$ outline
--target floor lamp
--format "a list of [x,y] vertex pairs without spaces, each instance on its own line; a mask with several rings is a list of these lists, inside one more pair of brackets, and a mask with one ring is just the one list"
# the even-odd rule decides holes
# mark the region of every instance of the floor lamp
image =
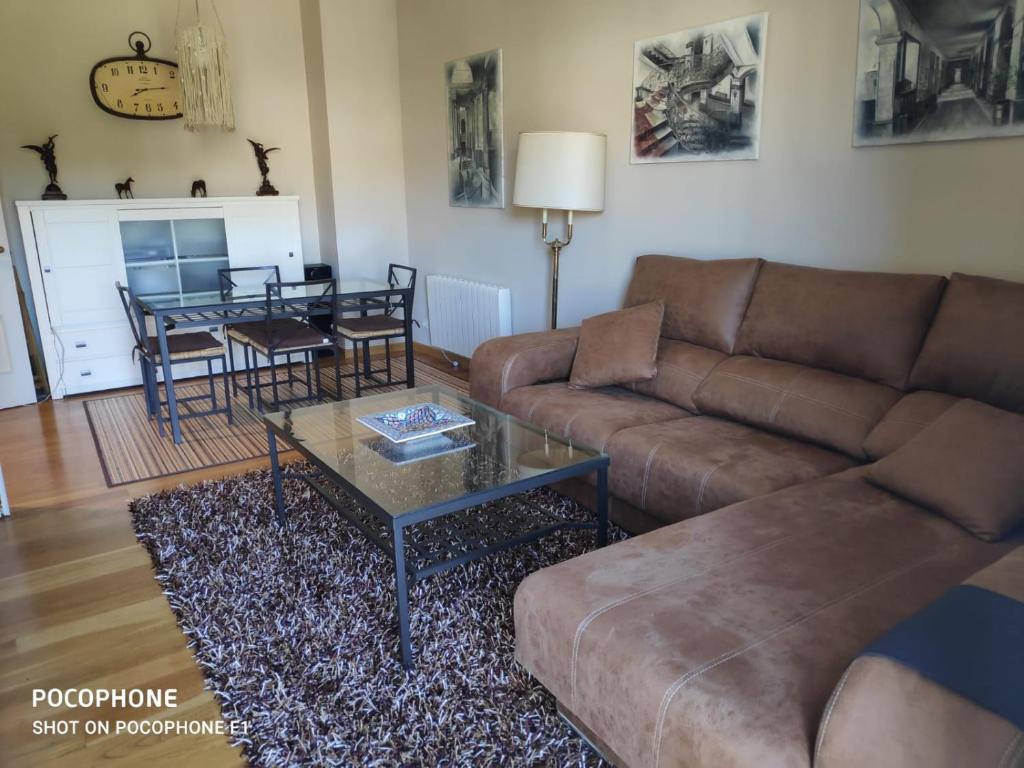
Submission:
[[[551,288],[551,329],[557,328],[559,258],[562,249],[571,242],[573,233],[573,214],[577,211],[599,212],[604,209],[604,189],[606,138],[603,134],[575,132],[526,132],[519,135],[518,152],[513,202],[516,206],[542,209],[541,238],[551,251],[552,259]],[[567,221],[564,239],[548,239],[548,209],[567,210]]]

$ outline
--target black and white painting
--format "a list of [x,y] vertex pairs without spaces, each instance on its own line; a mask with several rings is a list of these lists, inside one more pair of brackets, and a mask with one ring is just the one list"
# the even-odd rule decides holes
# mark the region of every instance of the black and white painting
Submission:
[[758,158],[765,47],[768,14],[764,13],[711,24],[636,42],[634,56],[633,120],[631,158],[632,163],[716,160],[744,160]]
[[449,62],[445,66],[448,118],[449,200],[451,206],[504,208],[504,162],[503,153],[501,48]]
[[855,146],[981,138],[1024,134],[1024,49],[1021,30],[1024,25],[1024,0],[861,0],[854,136]]

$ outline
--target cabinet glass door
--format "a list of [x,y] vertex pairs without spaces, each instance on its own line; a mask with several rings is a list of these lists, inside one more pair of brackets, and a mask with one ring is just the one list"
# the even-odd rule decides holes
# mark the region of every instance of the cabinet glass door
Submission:
[[173,228],[179,265],[182,294],[201,293],[215,293],[219,291],[218,269],[228,268],[228,254],[224,220],[219,218],[173,220]]
[[190,211],[180,209],[173,211],[122,211],[120,224],[121,238],[129,285],[137,295],[151,297],[204,293],[217,293],[219,289],[218,270],[228,266],[228,248],[223,216],[213,209],[198,209]]

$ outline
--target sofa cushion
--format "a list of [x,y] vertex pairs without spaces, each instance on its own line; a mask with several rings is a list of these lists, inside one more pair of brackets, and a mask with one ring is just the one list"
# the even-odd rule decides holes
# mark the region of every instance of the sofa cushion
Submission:
[[1024,324],[1024,283],[1019,283],[954,273],[940,305],[933,325],[911,375],[910,383],[914,388],[936,390],[975,399],[1006,409],[1024,411],[1024,341],[1020,338]]
[[626,385],[653,379],[657,373],[656,359],[664,308],[663,302],[657,301],[588,318],[582,322],[577,350],[569,380],[570,389],[579,389],[618,385]]
[[627,427],[661,421],[678,419],[688,415],[686,411],[664,402],[641,396],[622,388],[577,391],[569,389],[565,381],[514,389],[503,397],[502,410],[548,430],[557,435],[571,438],[586,446],[604,450],[609,438],[616,432]]
[[665,315],[662,334],[667,338],[686,341],[725,352],[731,352],[761,263],[759,259],[743,259],[706,261],[659,255],[638,256],[624,304],[628,307],[659,300],[665,303]]
[[1024,520],[1024,416],[1001,410],[973,400],[962,400],[895,452],[871,466],[869,475],[872,482],[949,518],[986,540],[999,540]]
[[696,411],[697,407],[694,401],[694,393],[711,371],[722,361],[726,359],[726,355],[719,351],[686,342],[662,338],[659,345],[656,363],[658,373],[652,380],[635,384],[632,388],[635,392],[666,401],[691,411]]
[[784,360],[827,369],[900,388],[904,386],[936,308],[945,280],[940,276],[876,273],[830,270],[766,262],[760,273],[736,343],[735,353]]
[[515,596],[516,656],[587,728],[598,734],[629,766],[810,766],[815,733],[830,693],[851,660],[873,639],[1009,549],[1007,545],[983,543],[952,524],[856,478],[859,470],[755,499],[637,537],[536,572],[523,581]]
[[628,428],[616,433],[607,444],[606,450],[611,458],[609,486],[612,493],[662,521],[670,523],[705,513],[736,502],[846,469],[855,463],[847,457],[822,448],[740,424],[711,417],[700,416]]
[[860,459],[865,457],[863,442],[870,432],[900,397],[900,391],[884,385],[798,364],[737,355],[728,359],[714,369],[700,387],[694,398],[700,412],[730,418],[826,446]]
[[947,394],[922,390],[909,393],[903,396],[885,415],[866,438],[863,448],[868,458],[877,460],[891,453],[903,445],[916,435],[925,427],[948,410],[961,399]]

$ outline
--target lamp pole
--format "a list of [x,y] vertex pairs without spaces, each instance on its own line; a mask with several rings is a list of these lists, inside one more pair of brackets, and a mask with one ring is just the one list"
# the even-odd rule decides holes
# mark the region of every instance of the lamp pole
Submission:
[[542,222],[541,233],[542,241],[551,249],[552,261],[551,286],[551,308],[550,319],[552,331],[557,328],[558,293],[559,264],[561,250],[570,244],[573,236],[573,211],[568,211],[565,239],[548,238],[548,209],[544,208],[542,214]]

